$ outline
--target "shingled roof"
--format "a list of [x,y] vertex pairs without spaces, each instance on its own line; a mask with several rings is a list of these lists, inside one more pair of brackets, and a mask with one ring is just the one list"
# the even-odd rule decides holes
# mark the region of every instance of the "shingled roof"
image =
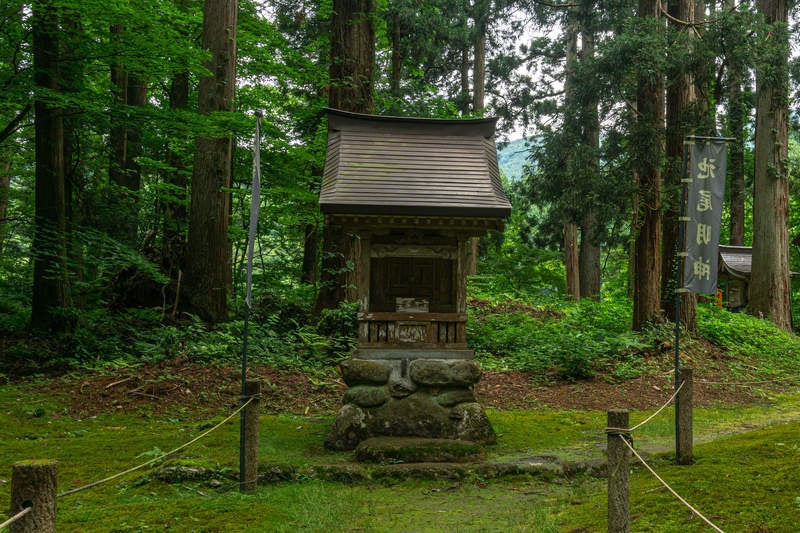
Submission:
[[[719,245],[719,273],[724,276],[745,281],[749,281],[752,270],[752,247],[746,246]],[[799,272],[790,271],[790,277],[796,277],[800,276]]]
[[375,214],[503,218],[509,215],[511,206],[501,186],[494,140],[495,118],[484,119],[454,120],[387,117],[328,110],[329,133],[323,182],[319,200],[322,211],[327,214]]

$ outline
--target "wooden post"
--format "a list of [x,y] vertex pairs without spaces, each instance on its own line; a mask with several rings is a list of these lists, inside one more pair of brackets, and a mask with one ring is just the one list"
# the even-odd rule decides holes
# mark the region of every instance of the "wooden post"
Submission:
[[693,407],[693,373],[692,368],[679,368],[678,384],[684,383],[677,396],[677,409],[676,413],[678,430],[677,434],[676,449],[676,460],[679,465],[690,465],[693,461],[693,431],[692,427],[693,423],[692,419]]
[[247,380],[245,387],[244,401],[252,399],[243,412],[242,422],[243,426],[243,438],[240,465],[240,492],[249,492],[256,489],[258,478],[258,447],[259,425],[259,398],[261,391],[261,382],[257,380]]
[[57,469],[57,462],[45,460],[33,460],[15,463],[12,468],[11,501],[11,516],[15,515],[29,506],[32,510],[20,519],[10,525],[9,533],[48,533],[56,531]]
[[627,439],[630,437],[629,426],[629,410],[614,410],[607,411],[607,444],[608,466],[608,533],[626,533],[630,532],[629,519],[629,463],[630,451],[620,437]]

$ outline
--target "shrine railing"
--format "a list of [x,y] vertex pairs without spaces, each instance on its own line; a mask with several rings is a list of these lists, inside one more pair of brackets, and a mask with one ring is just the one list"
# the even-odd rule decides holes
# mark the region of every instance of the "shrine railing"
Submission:
[[386,312],[359,313],[359,348],[388,348],[395,347],[451,349],[466,350],[466,314],[458,313],[408,313]]

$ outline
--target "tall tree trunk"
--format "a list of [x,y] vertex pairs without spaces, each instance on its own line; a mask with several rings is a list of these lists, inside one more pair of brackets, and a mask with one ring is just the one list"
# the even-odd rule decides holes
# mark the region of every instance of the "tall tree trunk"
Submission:
[[473,112],[478,113],[483,111],[485,107],[486,52],[486,46],[489,16],[491,4],[489,0],[476,0],[473,7],[474,32],[473,77]]
[[34,2],[33,7],[33,60],[37,93],[35,103],[35,150],[36,154],[35,187],[35,224],[32,253],[34,263],[31,326],[35,329],[61,331],[69,329],[68,323],[58,312],[70,306],[70,298],[67,265],[65,178],[64,159],[63,113],[60,107],[48,101],[45,91],[60,92],[58,9],[49,2]]
[[400,12],[398,11],[392,15],[391,37],[392,41],[391,56],[391,65],[390,88],[391,96],[398,101],[401,97],[401,90],[402,62],[403,61],[401,48],[402,42],[402,33]]
[[[729,146],[729,161],[728,165],[730,200],[730,231],[729,244],[740,246],[744,245],[745,223],[745,181],[744,158],[744,125],[746,114],[746,106],[742,92],[743,79],[745,70],[740,58],[733,54],[729,62],[728,71],[728,135],[735,139]],[[726,8],[734,13],[735,7],[735,0],[726,0]]]
[[[664,193],[665,197],[662,225],[662,266],[661,297],[664,304],[664,312],[667,318],[674,322],[676,318],[675,300],[678,296],[676,282],[679,258],[678,253],[683,247],[683,243],[678,242],[680,222],[680,203],[683,173],[684,138],[692,132],[690,108],[696,100],[695,85],[690,73],[680,71],[669,80],[666,91],[666,155],[664,181]],[[670,24],[676,33],[681,32],[685,35],[693,29],[675,20],[693,22],[696,13],[689,0],[672,0],[669,4]],[[692,293],[680,293],[680,320],[688,331],[696,331],[696,310],[697,296]]]
[[[598,298],[601,290],[601,274],[600,259],[601,253],[600,240],[603,230],[599,227],[596,206],[587,205],[580,223],[579,277],[581,298]],[[590,155],[586,163],[590,180],[598,179],[600,168],[599,155],[600,151],[599,96],[595,91],[586,91],[590,94],[584,94],[580,105],[581,115],[582,142],[586,152]],[[579,23],[581,39],[581,48],[578,58],[581,63],[592,61],[595,55],[595,32],[590,23],[594,7],[593,2],[585,1],[581,3]]]
[[745,201],[746,197],[745,186],[744,149],[744,125],[745,107],[741,84],[741,71],[731,69],[729,73],[730,78],[728,125],[729,135],[735,139],[729,146],[729,168],[730,184],[729,188],[730,194],[730,231],[729,244],[739,246],[744,245],[745,225]]
[[[128,154],[129,114],[127,110],[128,98],[128,74],[123,63],[115,60],[111,65],[110,73],[113,95],[113,107],[111,112],[109,137],[110,147],[109,178],[114,187],[110,192],[108,214],[114,219],[107,221],[108,232],[116,240],[130,247],[135,247],[138,223],[136,215],[134,195],[138,189],[137,183],[131,179],[132,177],[126,166],[129,160]],[[112,40],[119,43],[123,40],[124,25],[115,23],[111,28]]]
[[11,177],[10,172],[12,164],[11,164],[10,157],[0,168],[0,253],[2,253],[4,242],[8,227],[7,214]]
[[579,262],[578,245],[578,225],[570,221],[565,221],[563,225],[564,229],[564,254],[566,281],[566,291],[569,296],[576,300],[580,298]]
[[[138,160],[142,153],[142,120],[138,117],[134,117],[127,127],[127,149],[125,153],[125,168],[129,190],[138,192],[141,188],[141,170]],[[144,107],[147,102],[147,84],[139,75],[128,74],[126,105],[130,107]],[[138,220],[137,209],[134,213],[134,220]],[[133,232],[137,231],[134,226]]]
[[[179,145],[167,145],[167,164],[170,168],[165,175],[165,181],[170,189],[169,194],[162,200],[163,232],[162,254],[161,265],[170,278],[176,280],[183,267],[183,262],[186,250],[186,241],[185,234],[188,223],[188,211],[186,205],[186,193],[188,184],[186,156]],[[174,111],[189,109],[189,72],[180,72],[173,77],[170,88],[170,109]]]
[[[565,36],[565,71],[564,124],[563,129],[566,134],[568,146],[566,150],[567,172],[575,171],[578,165],[575,160],[580,127],[578,123],[579,119],[579,103],[576,94],[577,84],[578,42],[578,14],[577,7],[572,7],[568,9]],[[571,218],[565,219],[563,225],[564,239],[564,259],[567,294],[576,300],[580,299],[580,272],[578,242],[578,224],[572,219],[572,215],[567,215]]]
[[372,113],[374,106],[375,32],[375,0],[334,0],[332,26],[329,104],[332,108],[361,113]]
[[318,239],[316,226],[311,224],[306,224],[304,231],[304,249],[302,266],[301,271],[301,283],[313,284],[316,280],[317,268],[317,257]]
[[[184,287],[191,308],[205,319],[215,322],[227,317],[227,300],[232,280],[232,249],[229,237],[231,197],[228,191],[231,185],[232,137],[198,137],[195,141],[196,149],[192,179],[186,272]],[[233,111],[236,80],[235,72],[238,0],[204,0],[203,47],[212,54],[206,65],[211,75],[201,78],[198,95],[198,110],[202,115]]]
[[[634,296],[633,329],[639,331],[648,323],[658,318],[660,314],[661,236],[661,187],[662,183],[661,158],[663,147],[663,83],[658,75],[646,72],[645,66],[641,64],[637,82],[637,116],[634,134],[636,142],[632,164],[636,183],[637,205],[632,226],[634,237],[634,263],[633,290]],[[660,18],[658,1],[639,0],[639,17],[643,19]]]
[[589,210],[583,218],[581,222],[581,237],[579,255],[579,268],[580,298],[598,298],[600,294],[601,284],[601,269],[600,265],[601,247],[597,244],[599,229],[597,226],[597,220],[594,210]]
[[759,0],[758,7],[767,24],[761,45],[765,51],[764,63],[757,65],[757,112],[755,146],[753,229],[753,253],[751,282],[749,290],[749,312],[755,315],[767,317],[782,329],[791,330],[788,222],[788,86],[789,82],[788,65],[789,50],[787,21],[788,11],[785,0]]
[[[486,51],[486,45],[488,25],[490,2],[486,0],[476,0],[474,7],[474,22],[473,87],[472,109],[474,113],[483,113],[485,106]],[[470,241],[471,251],[466,269],[466,275],[473,275],[477,273],[477,266],[479,251],[479,241],[478,237],[472,237]]]
[[459,71],[460,88],[459,103],[459,110],[462,115],[467,115],[470,111],[471,100],[470,95],[470,56],[469,51],[465,48],[461,50],[461,59]]
[[[375,0],[334,0],[332,29],[329,104],[333,108],[354,112],[371,113],[374,107],[373,86],[375,63]],[[341,301],[355,301],[357,297],[357,264],[358,244],[353,236],[340,227],[332,225],[326,221],[323,230],[323,243],[320,288],[315,306],[316,311],[337,307]]]
[[[76,235],[82,223],[83,204],[81,200],[84,196],[84,168],[81,131],[85,126],[83,116],[76,110],[67,108],[63,122],[64,134],[65,198],[69,272],[74,283],[71,291],[72,304],[81,308],[84,304],[83,292],[73,288],[84,281],[84,245]],[[85,39],[79,11],[62,8],[62,41],[61,46],[63,57],[61,75],[65,90],[74,95],[83,89],[85,74],[85,62],[82,57],[81,46]]]

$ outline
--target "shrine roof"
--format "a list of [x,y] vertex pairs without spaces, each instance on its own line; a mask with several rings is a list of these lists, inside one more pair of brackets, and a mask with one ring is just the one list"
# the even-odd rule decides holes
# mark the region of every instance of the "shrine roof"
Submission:
[[329,135],[323,179],[319,202],[323,213],[401,215],[491,217],[503,218],[509,215],[511,206],[502,188],[494,139],[496,118],[456,120],[389,117],[351,113],[330,109],[328,113]]
[[[719,245],[719,273],[724,276],[745,281],[749,281],[752,270],[752,247],[746,246]],[[790,276],[795,277],[800,276],[799,272],[790,271]]]

